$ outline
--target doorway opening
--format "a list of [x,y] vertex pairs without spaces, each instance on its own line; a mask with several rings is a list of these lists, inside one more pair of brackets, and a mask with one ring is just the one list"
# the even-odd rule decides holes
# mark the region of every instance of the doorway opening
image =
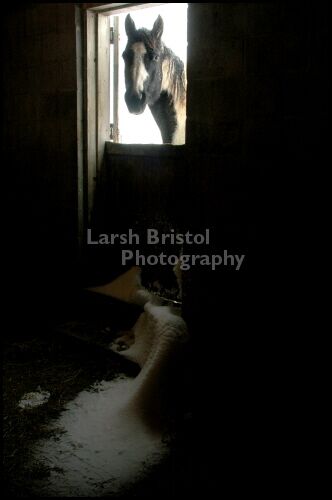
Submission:
[[[163,141],[160,129],[148,105],[142,114],[133,114],[129,110],[124,97],[126,92],[125,77],[125,61],[123,55],[127,45],[128,39],[126,31],[126,19],[128,12],[110,15],[111,40],[110,51],[110,123],[111,129],[110,138],[114,143],[131,144],[162,144],[169,141]],[[138,10],[130,9],[130,15],[138,31],[141,27],[151,31],[159,15],[163,21],[163,29],[161,39],[165,46],[171,50],[183,63],[186,70],[187,58],[187,12],[188,4],[182,3],[171,3],[151,7],[151,4]],[[185,142],[184,137],[177,143],[181,144]]]

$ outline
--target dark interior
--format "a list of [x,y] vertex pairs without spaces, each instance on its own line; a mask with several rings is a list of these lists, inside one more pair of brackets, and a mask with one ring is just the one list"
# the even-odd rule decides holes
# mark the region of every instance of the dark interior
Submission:
[[[140,156],[130,149],[114,156],[106,152],[103,169],[98,180],[92,226],[103,231],[125,232],[129,226],[142,233],[148,226],[197,233],[209,227],[213,238],[207,252],[220,255],[224,250],[247,255],[239,273],[223,265],[215,271],[197,265],[183,274],[182,311],[192,337],[185,360],[185,391],[176,402],[194,417],[181,426],[181,437],[171,463],[131,494],[131,498],[172,498],[187,494],[214,495],[222,492],[270,494],[282,490],[282,483],[291,477],[291,458],[284,448],[295,444],[285,436],[295,423],[289,415],[295,402],[286,390],[292,371],[291,353],[294,340],[287,330],[287,315],[296,289],[299,247],[292,247],[295,232],[290,207],[296,210],[295,221],[303,218],[300,202],[295,201],[304,179],[315,176],[314,169],[321,166],[327,141],[328,17],[324,3],[307,1],[299,2],[232,2],[188,4],[188,87],[186,144],[170,154]],[[5,249],[9,251],[3,263],[8,279],[5,292],[10,304],[10,321],[3,331],[5,354],[5,489],[11,496],[29,496],[29,472],[24,467],[26,449],[40,431],[29,421],[21,421],[14,406],[24,391],[45,375],[55,397],[50,412],[34,417],[36,427],[61,410],[59,399],[68,400],[97,378],[111,377],[115,371],[133,372],[133,366],[102,350],[104,328],[124,329],[138,317],[136,308],[84,291],[85,287],[107,283],[129,268],[119,265],[119,247],[102,249],[80,244],[78,218],[76,35],[74,13],[93,4],[55,3],[17,3],[6,6],[3,18],[3,113],[5,190]],[[142,278],[146,286],[159,276],[166,286],[172,287],[169,271],[143,269]],[[74,320],[89,330],[87,344],[81,337],[58,327]],[[59,388],[58,380],[67,378],[73,381]],[[203,253],[200,245],[183,251]],[[78,378],[70,379],[85,366]]]

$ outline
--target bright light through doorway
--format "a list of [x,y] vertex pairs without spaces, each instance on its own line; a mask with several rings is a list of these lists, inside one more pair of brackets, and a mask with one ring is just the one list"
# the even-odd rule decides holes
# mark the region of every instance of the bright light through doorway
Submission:
[[[125,91],[124,72],[124,62],[121,55],[125,49],[127,42],[127,38],[124,25],[127,13],[118,15],[119,21],[119,70],[118,93],[118,117],[119,139],[119,143],[136,144],[162,144],[161,134],[148,107],[142,115],[133,115],[129,113],[124,98]],[[186,67],[187,53],[187,10],[188,4],[180,3],[173,3],[132,11],[130,14],[136,25],[136,29],[143,28],[152,29],[153,25],[159,14],[162,16],[164,23],[164,30],[162,38],[163,42],[183,61]]]

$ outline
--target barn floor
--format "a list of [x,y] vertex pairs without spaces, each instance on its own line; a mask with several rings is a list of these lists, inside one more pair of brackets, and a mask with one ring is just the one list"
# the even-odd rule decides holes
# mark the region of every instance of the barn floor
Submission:
[[[4,365],[4,490],[8,495],[23,497],[37,495],[33,487],[35,481],[48,476],[50,472],[45,464],[31,465],[31,451],[34,444],[42,438],[49,439],[52,431],[47,428],[49,423],[60,415],[66,404],[71,401],[82,391],[101,381],[109,381],[121,374],[133,377],[138,373],[138,367],[113,353],[105,348],[112,340],[119,330],[127,328],[129,324],[134,324],[139,311],[134,307],[124,306],[114,302],[113,316],[101,315],[101,319],[87,318],[73,320],[47,327],[49,330],[41,335],[26,334],[5,340]],[[165,462],[156,468],[151,475],[140,484],[135,485],[135,489],[111,498],[153,498],[171,498],[176,496],[180,490],[185,491],[188,485],[189,458],[183,450],[175,447]],[[18,405],[24,394],[39,390],[46,391],[51,395],[46,403],[31,409],[21,409]],[[95,297],[91,295],[86,301],[96,301]],[[123,314],[123,307],[127,307],[127,313]]]

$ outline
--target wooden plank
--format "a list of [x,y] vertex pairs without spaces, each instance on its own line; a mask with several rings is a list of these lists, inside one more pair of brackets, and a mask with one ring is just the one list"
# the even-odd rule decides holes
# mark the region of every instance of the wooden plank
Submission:
[[105,142],[110,138],[110,23],[108,17],[98,15],[97,20],[97,97],[96,105],[97,113],[96,117],[97,125],[96,176],[98,176],[102,165],[105,148]]
[[83,94],[84,82],[83,51],[83,33],[84,29],[83,22],[83,14],[81,10],[78,6],[75,6],[76,43],[76,61],[77,83],[77,162],[78,166],[77,171],[77,213],[78,235],[78,248],[80,255],[83,248],[85,211],[84,200],[84,184],[85,180],[84,173],[84,98]]
[[135,10],[141,9],[149,7],[154,7],[159,5],[163,5],[166,3],[127,3],[97,4],[85,3],[81,5],[83,9],[92,11],[97,12],[104,15],[117,14],[129,12]]
[[118,16],[114,16],[114,56],[113,69],[114,73],[113,82],[113,113],[114,133],[114,137],[113,141],[118,144],[119,140],[119,20]]
[[175,145],[165,144],[161,145],[147,144],[118,144],[107,141],[106,144],[106,152],[108,155],[125,156],[135,156],[158,157],[181,157],[185,155],[187,151],[186,145]]
[[87,182],[87,195],[88,217],[88,223],[91,219],[91,215],[94,203],[94,198],[96,182],[97,168],[97,156],[96,152],[97,138],[97,117],[96,102],[97,98],[96,65],[97,58],[95,41],[96,37],[96,32],[97,14],[88,11],[86,14],[86,97],[86,111],[87,125],[86,129],[87,159],[87,170],[86,174]]

